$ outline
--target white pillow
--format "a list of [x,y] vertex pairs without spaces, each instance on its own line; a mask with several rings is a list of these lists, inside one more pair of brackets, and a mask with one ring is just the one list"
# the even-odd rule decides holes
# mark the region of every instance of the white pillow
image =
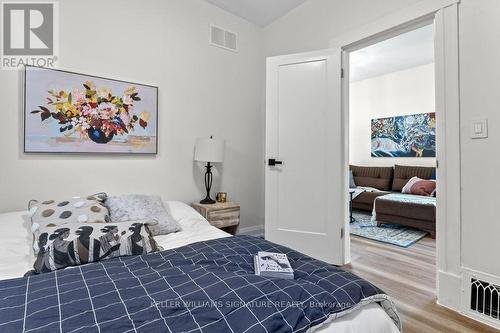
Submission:
[[411,194],[411,188],[416,182],[420,180],[420,179],[421,178],[414,176],[405,184],[401,191],[404,194]]
[[182,229],[188,228],[201,227],[205,225],[209,225],[209,222],[193,208],[185,203],[178,201],[168,201],[164,203],[166,209],[171,217],[175,219],[180,225]]

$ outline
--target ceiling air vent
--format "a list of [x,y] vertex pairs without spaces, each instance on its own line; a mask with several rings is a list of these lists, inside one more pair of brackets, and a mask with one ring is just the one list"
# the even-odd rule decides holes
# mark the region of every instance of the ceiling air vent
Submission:
[[210,24],[210,38],[209,43],[212,45],[233,51],[237,51],[237,35],[234,33]]
[[500,286],[495,285],[491,283],[472,278],[471,280],[470,293],[470,310],[492,319],[500,320],[500,300],[499,296],[500,292]]

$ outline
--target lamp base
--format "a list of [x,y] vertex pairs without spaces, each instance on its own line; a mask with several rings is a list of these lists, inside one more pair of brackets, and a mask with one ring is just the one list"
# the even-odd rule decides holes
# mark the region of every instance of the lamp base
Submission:
[[210,162],[207,162],[205,176],[205,183],[206,195],[205,199],[201,200],[200,203],[203,204],[215,204],[216,202],[215,200],[211,199],[210,195],[210,191],[212,184],[212,174],[211,170],[212,166]]
[[199,202],[202,204],[215,204],[216,202],[216,201],[210,198],[206,198],[202,200]]

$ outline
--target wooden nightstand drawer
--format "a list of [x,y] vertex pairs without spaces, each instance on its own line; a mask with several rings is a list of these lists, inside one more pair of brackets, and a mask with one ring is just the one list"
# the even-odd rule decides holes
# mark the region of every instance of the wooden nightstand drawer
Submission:
[[210,224],[214,226],[235,235],[238,226],[240,222],[240,204],[228,202],[226,203],[207,204],[193,203],[192,207],[198,211],[201,215],[207,219]]
[[[228,209],[226,210],[220,210],[208,212],[207,219],[211,222],[223,224],[228,224],[223,226],[238,224],[239,223],[240,213],[239,209]],[[231,221],[237,221],[235,222],[229,222]]]

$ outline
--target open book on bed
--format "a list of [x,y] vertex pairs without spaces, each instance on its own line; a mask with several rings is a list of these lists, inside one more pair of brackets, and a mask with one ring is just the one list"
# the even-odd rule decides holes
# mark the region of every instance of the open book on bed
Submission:
[[254,258],[254,262],[255,274],[262,276],[279,278],[290,279],[294,279],[294,273],[292,268],[289,262],[286,254],[280,253],[274,253],[270,252],[260,251]]

